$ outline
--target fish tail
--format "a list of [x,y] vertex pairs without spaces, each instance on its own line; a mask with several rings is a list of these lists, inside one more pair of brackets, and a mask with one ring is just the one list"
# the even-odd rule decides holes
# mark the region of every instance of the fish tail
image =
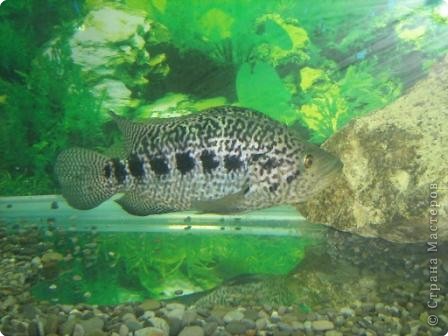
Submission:
[[93,151],[81,148],[71,148],[60,153],[56,161],[55,172],[61,188],[62,194],[69,204],[75,208],[84,210],[94,208],[115,194],[117,186],[111,183],[110,174],[108,170],[110,159],[103,155]]

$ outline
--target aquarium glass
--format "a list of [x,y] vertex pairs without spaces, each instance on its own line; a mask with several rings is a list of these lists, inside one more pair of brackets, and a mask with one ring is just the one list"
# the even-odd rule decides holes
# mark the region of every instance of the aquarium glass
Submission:
[[[447,169],[448,117],[448,0],[0,0],[0,333],[6,336],[97,336],[326,335],[447,335],[448,329],[448,181]],[[143,200],[139,197],[131,198],[125,212],[116,201],[122,195],[115,195],[94,209],[82,210],[62,196],[56,163],[61,152],[73,147],[91,150],[108,160],[101,173],[126,182],[126,169],[134,175],[145,175],[143,162],[128,157],[138,130],[128,125],[163,125],[173,120],[182,127],[205,110],[222,109],[252,110],[302,143],[332,154],[340,163],[340,172],[316,194],[300,200],[300,204],[268,204],[254,211],[218,211],[243,199],[253,185],[230,191],[218,202],[180,211],[169,202],[142,217],[131,205]],[[288,181],[302,178],[302,170],[289,175],[280,170],[283,161],[267,160],[263,167]],[[259,159],[235,159],[238,148],[231,149],[223,162],[229,172]],[[190,171],[191,155],[177,152],[178,170]],[[146,165],[162,176],[167,164],[158,156]],[[216,168],[213,156],[205,149],[201,158],[204,170]],[[319,170],[305,189],[314,189],[320,183]],[[304,153],[303,171],[313,164],[313,157]],[[266,186],[270,193],[281,192],[282,184]],[[247,125],[257,123],[248,114]],[[151,134],[157,143],[162,134]],[[273,147],[282,140],[273,136]],[[244,136],[249,128],[237,131]],[[192,193],[201,188],[192,184]]]

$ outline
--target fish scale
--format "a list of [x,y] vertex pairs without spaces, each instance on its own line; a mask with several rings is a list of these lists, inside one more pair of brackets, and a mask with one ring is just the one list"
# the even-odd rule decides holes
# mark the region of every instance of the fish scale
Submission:
[[137,215],[145,215],[191,209],[203,211],[224,213],[257,209],[279,204],[290,204],[302,201],[324,187],[342,166],[339,160],[317,147],[306,142],[284,125],[258,112],[245,108],[224,106],[205,110],[199,113],[177,118],[153,119],[145,123],[132,122],[116,115],[111,114],[123,134],[128,155],[125,159],[109,158],[86,149],[68,149],[60,154],[56,163],[56,173],[64,196],[71,205],[80,209],[91,209],[118,192],[125,194],[117,202],[128,212]]

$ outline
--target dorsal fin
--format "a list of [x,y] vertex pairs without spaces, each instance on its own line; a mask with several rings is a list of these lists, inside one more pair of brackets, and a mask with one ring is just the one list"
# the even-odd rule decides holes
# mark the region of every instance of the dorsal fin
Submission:
[[129,155],[132,151],[132,150],[142,137],[147,131],[147,126],[143,124],[133,122],[123,117],[118,115],[112,111],[109,111],[109,114],[116,123],[123,135],[125,146],[126,154]]

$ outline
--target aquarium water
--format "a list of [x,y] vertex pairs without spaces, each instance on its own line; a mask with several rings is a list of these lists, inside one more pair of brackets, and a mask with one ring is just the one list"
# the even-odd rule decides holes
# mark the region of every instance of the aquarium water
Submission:
[[448,335],[448,156],[448,0],[67,0],[0,0],[0,335],[11,336],[142,336],[315,335],[319,336]]

